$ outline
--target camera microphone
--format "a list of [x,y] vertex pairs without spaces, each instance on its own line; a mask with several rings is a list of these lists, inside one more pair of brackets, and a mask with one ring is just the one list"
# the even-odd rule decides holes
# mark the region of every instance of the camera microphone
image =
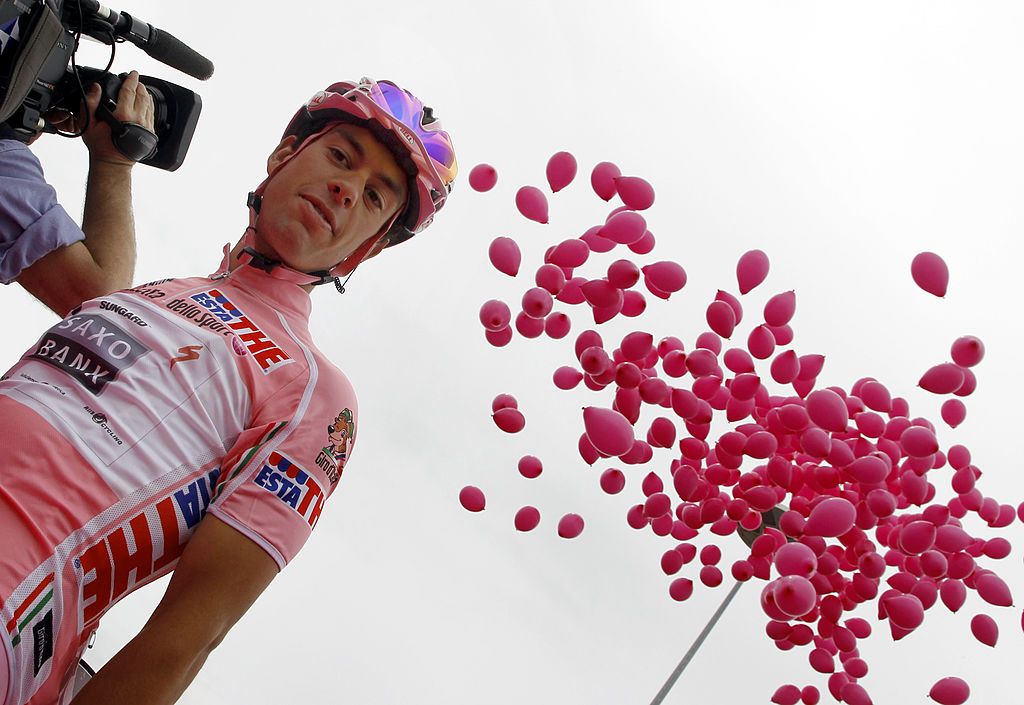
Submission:
[[119,12],[106,7],[95,0],[82,0],[83,9],[103,19],[113,27],[115,35],[123,37],[137,46],[151,57],[184,73],[201,80],[206,80],[213,75],[214,67],[211,61],[194,50],[166,31],[157,28],[125,12]]

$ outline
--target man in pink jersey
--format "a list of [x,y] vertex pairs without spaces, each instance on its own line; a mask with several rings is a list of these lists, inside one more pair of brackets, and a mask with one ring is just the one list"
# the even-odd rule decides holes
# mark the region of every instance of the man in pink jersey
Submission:
[[[7,455],[0,469],[0,598],[6,631],[0,651],[0,704],[174,703],[226,633],[307,540],[344,469],[357,433],[358,409],[350,381],[315,347],[308,329],[311,288],[351,273],[361,262],[423,230],[445,202],[457,169],[451,142],[428,106],[391,82],[338,83],[315,95],[295,116],[268,162],[268,178],[249,196],[250,223],[242,239],[210,277],[161,280],[85,302],[47,332],[0,381],[0,445]],[[70,683],[78,660],[103,614],[125,594],[173,570],[164,598],[144,627],[76,696]]]

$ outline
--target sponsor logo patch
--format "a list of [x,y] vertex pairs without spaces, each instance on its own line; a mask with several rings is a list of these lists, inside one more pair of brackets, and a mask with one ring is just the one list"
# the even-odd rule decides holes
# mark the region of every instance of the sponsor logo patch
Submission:
[[33,626],[34,646],[33,652],[34,660],[33,664],[34,670],[34,675],[38,675],[43,666],[53,655],[53,613],[52,609],[47,612],[45,616]]
[[268,374],[276,369],[293,361],[287,354],[221,292],[217,289],[210,290],[194,294],[190,298],[222,322],[235,333],[244,345],[247,352],[257,363],[264,374]]
[[28,357],[42,361],[65,372],[94,394],[100,395],[108,383],[116,380],[119,374],[129,368],[150,349],[123,329],[103,317],[90,314],[79,314],[68,318],[55,325],[41,338],[34,351]]
[[277,496],[279,500],[286,504],[307,521],[311,528],[315,526],[320,516],[325,498],[323,490],[313,477],[288,458],[277,452],[273,452],[253,480],[259,486]]
[[334,421],[327,427],[328,439],[327,444],[319,452],[316,459],[316,463],[327,475],[332,485],[336,484],[340,478],[354,442],[355,426],[352,411],[347,407],[338,414]]

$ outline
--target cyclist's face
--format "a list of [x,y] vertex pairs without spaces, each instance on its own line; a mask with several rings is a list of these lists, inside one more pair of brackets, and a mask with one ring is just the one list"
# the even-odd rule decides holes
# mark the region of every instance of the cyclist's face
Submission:
[[[404,205],[407,197],[406,176],[390,151],[366,129],[352,125],[340,125],[313,141],[277,171],[265,188],[255,237],[256,249],[301,271],[314,271],[330,269],[379,232]],[[268,173],[295,151],[296,139],[290,136],[283,141],[268,160]],[[376,255],[386,243],[380,242],[367,257]]]

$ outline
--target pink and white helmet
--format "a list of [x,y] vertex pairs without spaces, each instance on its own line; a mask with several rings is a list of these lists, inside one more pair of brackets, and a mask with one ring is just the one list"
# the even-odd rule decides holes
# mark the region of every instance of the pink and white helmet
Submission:
[[[427,227],[445,203],[457,173],[457,163],[451,139],[432,110],[414,95],[389,81],[376,81],[364,77],[358,82],[338,82],[317,93],[298,110],[285,129],[283,137],[294,136],[298,139],[297,148],[260,185],[253,194],[259,197],[277,170],[314,140],[341,122],[354,124],[369,129],[380,142],[391,151],[408,176],[408,198],[406,203],[380,233],[370,239],[348,258],[329,273],[334,276],[343,275],[355,268],[383,235],[387,235],[390,247],[409,239]],[[250,204],[259,203],[258,199],[250,198]]]

